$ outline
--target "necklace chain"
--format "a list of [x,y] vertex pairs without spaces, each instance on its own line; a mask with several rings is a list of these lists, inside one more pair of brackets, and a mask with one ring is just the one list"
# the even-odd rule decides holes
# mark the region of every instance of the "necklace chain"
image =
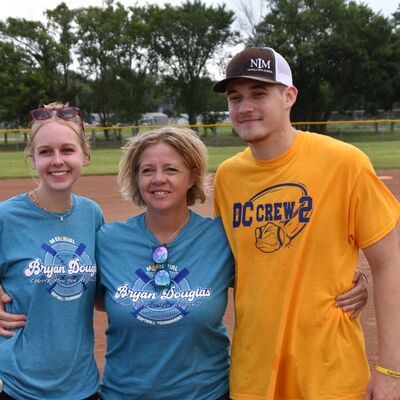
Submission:
[[170,236],[168,238],[165,242],[165,244],[167,244],[175,238],[175,237],[181,230],[186,224],[187,223],[189,218],[189,213],[188,215],[185,219],[182,225],[180,225],[176,231]]
[[51,215],[55,217],[60,219],[60,221],[63,221],[65,217],[67,217],[71,212],[73,205],[73,198],[71,197],[70,205],[64,214],[60,215],[56,213],[51,211],[41,204],[37,196],[36,189],[29,193],[31,193],[33,200],[39,207]]
[[[189,219],[190,215],[190,213],[189,212],[183,223],[179,226],[177,230],[172,233],[173,234],[169,236],[167,240],[162,243],[165,244],[165,245],[172,241],[175,237],[187,223]],[[146,223],[146,219],[148,218],[145,218],[145,222],[148,228],[148,224]],[[147,216],[147,214],[145,215]]]

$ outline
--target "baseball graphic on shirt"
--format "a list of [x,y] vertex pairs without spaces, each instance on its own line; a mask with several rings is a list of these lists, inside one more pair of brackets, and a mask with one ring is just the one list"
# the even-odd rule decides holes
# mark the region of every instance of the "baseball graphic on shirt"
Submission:
[[284,248],[288,248],[297,235],[307,226],[312,214],[312,198],[308,193],[307,188],[303,185],[299,183],[285,183],[266,188],[241,206],[236,204],[236,214],[242,223],[254,226],[255,241],[255,245],[257,249],[264,253],[272,253]]

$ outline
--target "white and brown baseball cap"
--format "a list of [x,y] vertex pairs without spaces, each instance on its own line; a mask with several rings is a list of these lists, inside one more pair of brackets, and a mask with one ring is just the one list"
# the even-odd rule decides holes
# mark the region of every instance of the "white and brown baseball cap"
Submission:
[[214,92],[225,92],[227,84],[231,81],[236,79],[243,78],[251,79],[269,83],[282,84],[286,86],[292,86],[292,75],[290,67],[286,60],[278,53],[270,47],[250,47],[240,52],[233,57],[229,63],[226,70],[226,78],[216,83],[213,87]]

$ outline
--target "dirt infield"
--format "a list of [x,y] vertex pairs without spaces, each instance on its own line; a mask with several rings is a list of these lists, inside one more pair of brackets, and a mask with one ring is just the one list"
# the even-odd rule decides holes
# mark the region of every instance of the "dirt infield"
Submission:
[[[103,210],[106,217],[107,222],[114,220],[123,220],[141,211],[129,202],[123,201],[121,198],[118,190],[115,176],[99,176],[97,177],[82,177],[78,182],[76,188],[76,193],[89,197],[99,203]],[[376,325],[374,308],[371,294],[370,299],[366,308],[361,318],[365,334],[368,360],[372,365],[376,363],[377,355]],[[95,324],[95,348],[96,358],[101,371],[102,370],[105,351],[105,337],[104,333],[107,326],[107,321],[105,313],[100,313],[96,312],[94,320]],[[0,202],[14,195],[28,191],[35,187],[35,183],[30,179],[23,179],[19,180],[0,180]],[[384,170],[377,173],[393,193],[400,201],[400,170]],[[204,204],[193,207],[193,209],[205,215],[212,215],[212,200],[210,197]],[[234,323],[232,301],[230,300],[226,314],[226,323],[231,334]],[[372,283],[371,275],[364,256],[360,253],[360,268],[366,273],[369,278],[370,285],[369,289],[370,293],[372,289]]]

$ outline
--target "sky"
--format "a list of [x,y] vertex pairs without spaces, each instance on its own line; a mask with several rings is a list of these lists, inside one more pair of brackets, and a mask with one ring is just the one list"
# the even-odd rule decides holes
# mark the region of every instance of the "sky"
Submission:
[[[9,17],[24,18],[30,20],[43,20],[43,13],[45,9],[53,9],[63,1],[63,0],[3,0],[0,9],[0,20],[4,20]],[[375,12],[380,12],[385,16],[390,17],[392,13],[397,10],[400,0],[370,0],[358,1],[357,2],[366,4],[372,8]],[[137,3],[141,5],[148,3],[154,4],[156,3],[160,5],[165,3],[169,3],[173,5],[179,5],[183,0],[137,0],[119,0],[119,2],[125,5],[134,5]],[[64,0],[68,7],[72,9],[84,6],[102,6],[105,0]],[[207,4],[212,5],[225,3],[230,5],[226,7],[232,9],[238,8],[241,0],[202,0]],[[255,4],[259,4],[257,0],[249,0]],[[246,5],[250,2],[246,0]]]

